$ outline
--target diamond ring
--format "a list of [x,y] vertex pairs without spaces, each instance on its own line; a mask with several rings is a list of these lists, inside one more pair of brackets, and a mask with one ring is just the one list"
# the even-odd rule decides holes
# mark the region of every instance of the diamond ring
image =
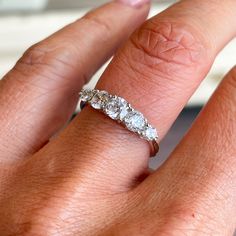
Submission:
[[149,124],[147,120],[142,113],[136,110],[123,98],[119,97],[115,95],[112,95],[105,91],[101,91],[96,89],[83,89],[80,93],[81,105],[88,104],[95,109],[100,110],[106,115],[112,119],[117,121],[125,126],[129,130],[137,134],[142,138],[146,140],[150,143],[151,151],[151,156],[155,156],[159,150],[157,130]]

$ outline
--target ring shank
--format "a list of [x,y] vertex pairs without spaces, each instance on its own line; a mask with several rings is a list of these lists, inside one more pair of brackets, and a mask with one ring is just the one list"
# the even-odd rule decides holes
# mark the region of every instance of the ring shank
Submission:
[[124,98],[114,95],[109,94],[107,91],[102,90],[102,91],[95,89],[83,89],[80,93],[81,105],[81,109],[87,104],[88,104],[95,109],[99,110],[112,119],[120,123],[126,128],[131,131],[137,134],[143,139],[147,140],[150,145],[150,153],[151,157],[157,156],[156,155],[159,150],[157,130],[149,123],[142,113],[133,108],[130,103],[127,102]]
[[155,157],[159,150],[159,145],[156,140],[151,141],[149,142],[150,146],[150,157]]

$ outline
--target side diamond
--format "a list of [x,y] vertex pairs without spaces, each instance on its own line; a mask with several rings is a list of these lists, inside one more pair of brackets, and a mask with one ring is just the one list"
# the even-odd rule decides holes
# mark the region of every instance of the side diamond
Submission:
[[87,89],[83,89],[80,93],[80,95],[79,93],[81,101],[85,102],[89,102],[87,101],[91,100],[94,95],[94,90]]
[[110,99],[106,105],[104,110],[107,115],[111,118],[116,120],[117,119],[119,118],[120,109],[118,100],[116,100],[118,99],[114,97]]
[[144,138],[150,141],[158,138],[157,132],[156,129],[150,126],[147,126],[143,133],[142,133]]
[[120,112],[119,117],[122,122],[124,119],[128,114],[130,109],[128,104],[126,100],[122,98],[119,97],[120,107]]
[[118,119],[122,121],[124,118],[128,113],[128,108],[129,110],[128,104],[123,98],[117,97],[112,97],[108,102],[106,105],[104,110],[107,115],[111,118],[117,120],[119,120]]
[[126,125],[129,130],[139,132],[143,131],[144,127],[145,127],[146,123],[144,116],[140,113],[136,111],[133,111],[131,112],[126,116],[124,120]]
[[103,91],[98,91],[93,97],[90,102],[91,106],[95,109],[102,109],[104,105],[105,104],[106,104],[109,99],[109,96],[107,92]]

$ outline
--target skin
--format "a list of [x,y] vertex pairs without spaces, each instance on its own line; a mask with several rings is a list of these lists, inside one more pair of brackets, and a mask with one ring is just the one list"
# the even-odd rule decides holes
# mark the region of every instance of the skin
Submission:
[[197,235],[232,236],[236,226],[236,176],[235,172],[236,164],[236,69],[232,69],[223,81],[192,127],[164,165],[152,174],[147,174],[149,147],[146,142],[95,110],[87,106],[72,122],[68,123],[77,103],[79,91],[92,75],[114,52],[115,56],[96,87],[126,98],[134,107],[142,112],[154,126],[158,128],[161,140],[164,136],[190,97],[204,78],[218,53],[236,35],[236,0],[183,0],[143,24],[148,13],[149,2],[133,1],[130,7],[125,0],[118,2],[111,2],[89,13],[84,17],[30,48],[17,63],[13,69],[0,81],[0,215],[0,231],[2,236],[101,235],[150,235],[167,236]]

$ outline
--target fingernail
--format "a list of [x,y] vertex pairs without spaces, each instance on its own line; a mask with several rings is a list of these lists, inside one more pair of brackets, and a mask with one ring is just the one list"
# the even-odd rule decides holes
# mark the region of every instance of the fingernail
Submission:
[[140,7],[146,4],[151,2],[151,0],[116,0],[116,1],[126,5],[128,5],[132,7]]

